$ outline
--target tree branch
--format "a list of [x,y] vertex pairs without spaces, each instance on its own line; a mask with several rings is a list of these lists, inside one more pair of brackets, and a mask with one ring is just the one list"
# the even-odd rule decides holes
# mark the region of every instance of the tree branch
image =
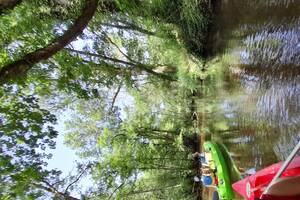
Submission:
[[77,183],[84,174],[86,171],[87,170],[91,168],[92,166],[93,165],[89,163],[89,165],[88,163],[84,170],[82,170],[82,172],[78,175],[76,179],[67,186],[64,192],[64,194],[67,194],[68,189],[74,184]]
[[[72,52],[84,55],[86,55],[101,58],[105,60],[108,60],[113,62],[122,64],[127,65],[133,67],[134,67],[143,71],[161,78],[167,80],[171,81],[175,81],[176,80],[169,76],[164,74],[158,73],[150,69],[151,67],[155,67],[156,66],[147,65],[140,63],[134,63],[118,59],[114,58],[108,57],[104,55],[92,53],[79,50],[77,50],[69,48],[63,48],[65,49]],[[135,60],[134,62],[136,62]]]
[[0,85],[6,83],[11,80],[15,78],[25,76],[30,69],[31,69],[33,65],[39,63],[40,61],[48,59],[62,49],[68,44],[73,41],[76,37],[82,33],[84,29],[88,24],[88,23],[92,18],[97,9],[97,7],[99,0],[86,0],[84,9],[81,14],[76,20],[73,24],[63,35],[59,37],[47,46],[43,48],[37,50],[31,53],[27,54],[22,58],[4,66],[0,70]]
[[41,184],[37,183],[33,183],[31,184],[35,187],[51,193],[58,196],[62,197],[63,199],[70,200],[78,200],[80,199],[71,196],[67,194],[60,192],[55,188],[48,183],[49,182],[44,181],[42,182],[48,186],[45,186]]
[[97,57],[102,59],[111,61],[113,62],[122,64],[130,66],[134,66],[136,64],[132,63],[118,59],[109,57],[101,54],[92,53],[79,50],[77,50],[69,48],[63,48],[66,50],[83,55],[91,56],[93,57]]
[[[109,38],[106,33],[104,33],[105,37],[106,40],[117,48],[120,53],[127,59],[133,63],[131,64],[135,66],[135,67],[140,69],[148,73],[156,76],[163,79],[171,81],[175,81],[176,80],[172,77],[168,75],[161,73],[159,73],[151,69],[160,66],[164,66],[160,64],[156,65],[146,64],[144,64],[138,61],[133,60],[133,59],[121,50],[120,47]],[[98,34],[94,32],[94,34],[95,34],[97,35]]]
[[113,108],[117,97],[122,87],[122,83],[120,83],[114,96],[112,100],[112,103],[110,108],[111,112]]
[[157,34],[156,33],[142,28],[132,23],[125,25],[115,24],[105,23],[101,23],[101,25],[115,28],[119,29],[128,30],[136,31],[147,35],[153,36],[157,36]]
[[102,33],[105,35],[105,39],[114,46],[118,49],[118,50],[125,58],[134,63],[136,64],[139,63],[130,58],[127,54],[122,51],[118,45],[114,42],[113,41],[106,33]]
[[125,185],[125,182],[124,182],[118,186],[112,193],[108,198],[108,200],[110,200],[115,193],[117,191]]

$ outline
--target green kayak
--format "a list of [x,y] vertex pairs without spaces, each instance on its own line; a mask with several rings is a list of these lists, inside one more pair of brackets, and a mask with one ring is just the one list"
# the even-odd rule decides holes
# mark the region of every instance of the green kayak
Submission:
[[228,168],[229,169],[230,179],[231,184],[232,184],[242,179],[241,173],[240,172],[234,162],[232,158],[229,153],[228,149],[225,146],[225,145],[218,143],[216,143],[220,149],[221,151]]
[[228,168],[225,160],[219,145],[217,143],[208,141],[204,143],[204,147],[206,154],[211,154],[211,160],[208,160],[210,167],[217,170],[216,174],[218,179],[218,187],[219,198],[223,200],[231,200],[234,198],[234,194],[231,185],[230,176],[230,172]]

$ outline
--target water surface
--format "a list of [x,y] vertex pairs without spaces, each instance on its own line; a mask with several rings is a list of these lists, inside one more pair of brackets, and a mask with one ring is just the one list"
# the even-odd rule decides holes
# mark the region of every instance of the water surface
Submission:
[[[285,159],[300,138],[300,1],[294,0],[284,0],[280,1],[270,0],[224,0],[216,4],[215,26],[211,38],[213,42],[210,60],[207,65],[207,69],[212,71],[205,81],[204,98],[199,100],[199,105],[204,105],[204,108],[198,108],[205,116],[203,122],[203,132],[207,133],[206,139],[210,138],[223,142],[234,155],[235,161],[240,167],[247,168],[253,167],[260,169],[275,162]],[[214,73],[213,68],[220,71]]]

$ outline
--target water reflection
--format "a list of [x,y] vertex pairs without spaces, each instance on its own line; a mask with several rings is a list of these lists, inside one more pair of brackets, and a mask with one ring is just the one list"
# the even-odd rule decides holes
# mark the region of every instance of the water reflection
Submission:
[[[226,144],[230,151],[242,155],[236,161],[245,167],[254,167],[261,168],[285,158],[294,140],[300,136],[300,1],[292,0],[277,1],[273,0],[224,0],[217,6],[219,10],[217,14],[212,58],[216,56],[223,57],[229,56],[234,58],[221,67],[231,70],[223,70],[228,74],[223,76],[224,80],[222,90],[211,90],[206,97],[206,105],[215,104],[214,109],[207,113],[208,125],[213,138]],[[226,121],[226,126],[216,128],[215,124]],[[213,81],[207,81],[210,85]]]

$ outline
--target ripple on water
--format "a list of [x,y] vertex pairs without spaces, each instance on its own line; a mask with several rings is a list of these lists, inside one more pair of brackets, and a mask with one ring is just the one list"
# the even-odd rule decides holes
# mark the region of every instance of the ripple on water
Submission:
[[234,73],[239,74],[237,79],[235,75],[223,82],[233,81],[237,88],[235,92],[229,91],[218,94],[219,107],[211,115],[218,116],[223,115],[229,127],[227,131],[217,133],[212,137],[223,141],[230,150],[243,155],[237,162],[249,167],[254,166],[261,168],[280,159],[284,159],[300,134],[300,1],[292,0],[229,0],[223,3],[217,17],[219,24],[219,30],[215,48],[222,54],[231,54],[235,63],[229,61],[228,65],[234,69]]

